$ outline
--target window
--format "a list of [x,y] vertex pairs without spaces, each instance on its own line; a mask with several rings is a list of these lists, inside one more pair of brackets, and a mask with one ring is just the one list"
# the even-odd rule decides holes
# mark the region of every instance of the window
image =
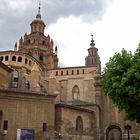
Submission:
[[72,99],[75,100],[79,100],[79,87],[76,85],[75,85],[72,90]]
[[45,41],[43,41],[42,44],[45,45]]
[[58,76],[58,71],[56,71],[56,76]]
[[18,57],[18,62],[22,62],[22,57]]
[[18,86],[19,75],[18,71],[14,70],[12,73],[12,86],[13,88],[17,88]]
[[26,57],[25,62],[26,65],[28,63],[28,59]]
[[13,56],[12,59],[12,61],[16,61],[16,56]]
[[78,116],[76,120],[76,131],[79,132],[83,132],[83,121],[81,117],[82,116]]
[[3,61],[3,56],[1,56],[0,59],[0,61]]
[[79,70],[77,70],[77,74],[79,74]]
[[26,80],[25,83],[25,88],[29,90],[30,88],[30,84],[28,80]]
[[66,72],[67,76],[68,74],[68,69]]
[[30,44],[31,40],[30,42],[30,38],[28,41],[28,44]]
[[5,56],[5,61],[8,61],[9,57],[7,56]]
[[43,58],[44,60],[42,52],[39,57],[39,61],[42,62],[43,62]]
[[61,71],[61,75],[63,75],[63,71]]
[[74,72],[72,69],[72,74],[73,76]]
[[83,75],[85,73],[83,68]]
[[31,59],[29,62],[30,67],[32,64]]

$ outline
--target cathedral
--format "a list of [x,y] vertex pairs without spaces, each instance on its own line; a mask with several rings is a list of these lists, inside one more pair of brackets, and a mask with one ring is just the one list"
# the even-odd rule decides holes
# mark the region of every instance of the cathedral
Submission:
[[[87,47],[87,56],[85,56],[85,66],[69,67],[62,67],[58,66],[59,59],[58,54],[58,48],[54,44],[53,40],[49,35],[44,35],[45,23],[41,17],[40,5],[35,19],[30,23],[30,33],[26,33],[20,38],[18,43],[15,43],[14,50],[4,51],[0,51],[0,126],[0,140],[56,140],[110,140],[118,140],[127,139],[128,131],[129,131],[131,140],[139,140],[140,130],[139,125],[133,122],[126,121],[124,117],[124,113],[114,107],[109,98],[104,95],[101,90],[100,75],[101,77],[101,64],[99,55],[94,40],[93,35],[91,35],[91,41]],[[130,129],[125,129],[126,124],[130,126]],[[25,134],[27,131],[27,138]]]

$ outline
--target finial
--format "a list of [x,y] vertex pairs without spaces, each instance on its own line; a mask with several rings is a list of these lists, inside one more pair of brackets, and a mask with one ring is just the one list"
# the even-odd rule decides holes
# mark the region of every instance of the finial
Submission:
[[36,16],[36,18],[40,18],[41,20],[41,15],[40,11],[41,7],[41,3],[39,1],[38,13]]
[[57,54],[58,49],[56,45],[55,48],[55,54]]
[[39,1],[38,13],[40,14],[41,4]]
[[95,45],[93,38],[93,33],[91,33],[91,41],[90,45],[92,46],[96,46]]

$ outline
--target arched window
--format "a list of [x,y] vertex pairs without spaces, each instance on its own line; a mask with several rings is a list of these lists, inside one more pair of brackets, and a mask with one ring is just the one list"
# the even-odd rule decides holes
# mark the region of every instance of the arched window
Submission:
[[45,41],[43,41],[42,44],[45,45]]
[[79,100],[79,93],[80,95],[79,91],[79,87],[76,85],[75,85],[72,90],[72,99],[75,100]]
[[85,72],[83,68],[83,70],[83,75]]
[[30,38],[28,41],[29,45],[31,41],[30,42]]
[[5,56],[5,61],[8,61],[9,57],[7,56]]
[[82,116],[78,116],[76,120],[76,131],[78,132],[82,132],[83,130],[83,121],[81,117]]
[[72,74],[73,76],[74,72],[72,69]]
[[12,61],[16,61],[16,56],[12,56]]
[[28,63],[28,59],[26,57],[25,62],[26,65]]
[[0,59],[0,61],[3,61],[3,56],[1,56]]
[[32,64],[31,59],[29,62],[30,67]]
[[14,70],[12,73],[12,86],[13,88],[17,88],[18,87],[19,75],[18,71]]
[[56,71],[56,76],[58,76],[58,71]]
[[39,57],[39,61],[42,62],[43,62],[43,58],[44,59],[42,52]]
[[79,70],[77,70],[77,74],[79,74]]
[[66,72],[67,76],[68,74],[68,69]]
[[63,75],[63,71],[61,71],[61,75]]
[[22,57],[18,57],[18,62],[22,62]]

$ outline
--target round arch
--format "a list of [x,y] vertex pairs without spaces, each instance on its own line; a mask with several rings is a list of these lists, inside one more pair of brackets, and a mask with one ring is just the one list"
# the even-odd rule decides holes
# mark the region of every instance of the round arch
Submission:
[[113,124],[109,126],[108,126],[106,130],[106,140],[122,140],[122,129],[118,126],[120,125]]

